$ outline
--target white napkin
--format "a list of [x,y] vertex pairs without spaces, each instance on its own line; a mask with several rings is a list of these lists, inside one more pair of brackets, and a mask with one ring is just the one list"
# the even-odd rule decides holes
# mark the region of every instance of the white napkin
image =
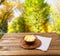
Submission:
[[36,49],[38,49],[43,51],[47,51],[51,42],[52,38],[48,37],[38,36],[39,35],[35,36],[42,42],[42,45]]

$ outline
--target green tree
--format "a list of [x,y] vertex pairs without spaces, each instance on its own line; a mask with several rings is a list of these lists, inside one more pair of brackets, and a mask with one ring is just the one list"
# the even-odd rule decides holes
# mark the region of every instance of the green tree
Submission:
[[40,32],[45,31],[43,32],[48,32],[48,28],[49,14],[50,6],[45,2],[43,1],[45,0],[26,0],[24,4],[24,10],[25,8],[24,12],[24,16],[25,24],[25,28],[27,32]]
[[9,26],[8,29],[8,33],[12,33],[11,32],[13,33],[14,32],[18,33],[16,32],[25,32],[24,25],[24,21],[22,16],[15,18]]

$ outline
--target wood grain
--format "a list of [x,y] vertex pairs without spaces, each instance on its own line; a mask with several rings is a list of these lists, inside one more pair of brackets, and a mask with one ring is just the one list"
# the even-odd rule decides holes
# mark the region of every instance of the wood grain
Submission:
[[59,51],[55,50],[50,50],[47,52],[43,52],[39,50],[20,50],[12,51],[14,50],[10,51],[0,51],[0,55],[55,55],[53,54],[58,55],[60,55],[60,51],[58,50]]
[[[2,38],[1,40],[0,38],[0,55],[60,55],[60,36],[55,33],[8,33],[10,34],[6,33]],[[19,44],[20,44],[20,42],[21,38],[22,38],[26,35],[28,34],[38,35],[46,37],[51,37],[52,39],[52,41],[49,48],[47,52],[42,52],[44,51],[33,49],[35,50],[28,50],[21,48]]]

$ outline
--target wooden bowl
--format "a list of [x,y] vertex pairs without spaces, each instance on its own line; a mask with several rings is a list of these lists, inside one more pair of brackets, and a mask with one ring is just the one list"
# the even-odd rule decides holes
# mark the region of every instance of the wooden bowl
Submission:
[[27,44],[22,38],[20,42],[20,47],[27,49],[34,49],[40,46],[41,45],[41,41],[38,39],[37,38],[35,42],[32,43],[34,44]]
[[32,35],[27,35],[24,37],[24,41],[29,45],[35,44],[34,43],[36,40],[36,36]]

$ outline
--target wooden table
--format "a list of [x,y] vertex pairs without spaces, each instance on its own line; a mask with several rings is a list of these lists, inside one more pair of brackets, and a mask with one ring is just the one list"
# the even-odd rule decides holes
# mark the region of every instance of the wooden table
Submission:
[[[0,41],[0,55],[7,55],[5,56],[12,55],[25,55],[26,56],[26,55],[30,56],[30,55],[34,56],[35,54],[35,56],[42,55],[60,55],[60,36],[59,36],[55,33],[9,33],[11,34],[6,33],[2,38]],[[20,39],[27,34],[39,35],[47,37],[51,37],[52,39],[52,41],[48,51],[46,52],[34,49],[35,50],[28,50],[21,48],[19,44],[20,44]]]

